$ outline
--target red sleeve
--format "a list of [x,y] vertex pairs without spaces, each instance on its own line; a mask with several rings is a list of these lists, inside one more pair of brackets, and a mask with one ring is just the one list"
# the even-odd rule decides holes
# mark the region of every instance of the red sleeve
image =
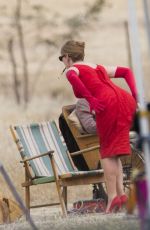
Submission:
[[89,93],[85,91],[88,91],[86,90],[84,85],[83,84],[74,70],[69,70],[66,74],[68,81],[71,83],[73,91],[74,91],[74,95],[78,98],[83,98],[82,93],[81,94],[82,90],[84,95],[84,90],[87,94]]
[[132,71],[131,70],[131,69],[124,67],[117,67],[115,74],[115,78],[124,78],[126,81],[131,91],[132,95],[135,99],[137,102],[137,96],[138,96],[135,80],[134,75]]
[[98,113],[102,110],[104,110],[104,106],[100,103],[98,99],[92,96],[91,94],[80,79],[79,77],[74,70],[69,70],[66,74],[68,81],[71,83],[75,96],[79,98],[85,98],[89,103],[91,112],[93,110]]

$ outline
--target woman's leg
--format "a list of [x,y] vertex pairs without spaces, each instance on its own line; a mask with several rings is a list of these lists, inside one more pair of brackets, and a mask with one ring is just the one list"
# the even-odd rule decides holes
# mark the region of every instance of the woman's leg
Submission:
[[120,196],[124,194],[123,179],[123,173],[122,164],[120,158],[117,158],[118,170],[116,181],[116,183],[117,195]]
[[118,173],[116,181],[116,184],[117,194],[120,199],[121,204],[121,208],[125,209],[123,208],[127,206],[126,205],[128,199],[124,191],[123,182],[123,174],[122,163],[120,159],[118,157]]
[[108,202],[106,210],[106,212],[108,211],[110,206],[113,199],[113,198],[117,196],[117,190],[116,186],[118,173],[118,159],[114,157],[112,158],[107,158],[101,159],[102,167],[104,169],[104,173],[106,184],[107,191],[108,197]]

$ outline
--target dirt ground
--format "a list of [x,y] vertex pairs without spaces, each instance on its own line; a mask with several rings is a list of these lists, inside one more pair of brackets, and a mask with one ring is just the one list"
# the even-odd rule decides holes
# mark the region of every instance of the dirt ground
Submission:
[[[12,65],[8,48],[9,41],[13,38],[14,44],[14,54],[16,59],[21,98],[23,98],[23,66],[21,56],[18,36],[14,17],[17,1],[13,0],[0,1],[0,23],[1,27],[0,34],[0,101],[1,105],[0,120],[0,137],[1,141],[0,148],[0,158],[21,197],[25,197],[20,183],[24,180],[23,166],[19,164],[20,158],[15,145],[10,134],[9,127],[12,124],[22,124],[32,122],[36,122],[54,119],[57,123],[63,105],[71,104],[76,101],[71,88],[65,77],[61,75],[63,64],[58,61],[61,46],[67,39],[71,38],[86,42],[86,54],[85,61],[87,62],[113,66],[130,66],[128,56],[129,52],[127,48],[127,37],[125,27],[125,21],[128,21],[128,1],[120,0],[106,0],[97,12],[100,2],[101,1],[81,0],[72,1],[68,0],[30,0],[22,1],[22,17],[21,22],[23,27],[25,47],[28,64],[30,101],[26,109],[23,104],[19,106],[16,104],[14,94]],[[148,102],[150,99],[150,83],[149,79],[150,69],[150,56],[148,46],[148,41],[144,21],[144,17],[142,1],[136,0],[136,9],[138,21],[141,57],[144,79],[143,79],[145,98]],[[30,200],[45,202],[49,199],[51,201],[56,198],[55,186],[44,185],[41,189],[33,188],[33,195]],[[91,186],[86,187],[83,186],[79,189],[70,189],[69,194],[69,201],[72,202],[80,197],[80,199],[91,197]],[[7,196],[12,198],[12,195],[2,176],[0,176],[1,192]],[[116,83],[129,90],[126,84],[123,80],[115,80]],[[134,227],[127,229],[138,229],[136,221]],[[63,223],[58,221],[58,225],[55,229]],[[12,229],[18,229],[18,228],[11,225]],[[89,217],[85,217],[85,224]],[[97,8],[92,8],[94,4]],[[47,222],[51,226],[50,221]],[[98,222],[100,221],[95,217]]]
[[[40,230],[46,230],[50,229],[55,230],[59,230],[60,228],[63,230],[93,230],[91,229],[100,230],[98,229],[107,230],[113,230],[111,229],[120,230],[140,230],[140,223],[136,216],[132,215],[133,216],[127,216],[126,214],[122,213],[117,214],[105,215],[102,213],[88,214],[79,216],[73,215],[69,216],[66,218],[62,218],[58,209],[42,208],[38,209],[31,212],[33,221],[38,228]],[[18,230],[24,230],[31,229],[31,227],[24,217],[23,217],[15,223],[7,225],[0,226],[0,229],[13,230],[11,229]]]

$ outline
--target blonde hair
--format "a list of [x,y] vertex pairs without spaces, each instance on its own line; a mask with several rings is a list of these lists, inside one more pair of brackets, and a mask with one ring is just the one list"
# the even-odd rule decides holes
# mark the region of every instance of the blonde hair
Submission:
[[74,62],[76,61],[83,60],[84,58],[84,54],[85,42],[82,42],[71,40],[69,41],[68,41],[62,46],[61,51],[61,55],[68,54],[68,55]]

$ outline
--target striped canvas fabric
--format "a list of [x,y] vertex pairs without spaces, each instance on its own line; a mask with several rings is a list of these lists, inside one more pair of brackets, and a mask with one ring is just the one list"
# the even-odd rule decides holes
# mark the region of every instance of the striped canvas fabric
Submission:
[[[59,175],[69,172],[70,172],[74,171],[67,154],[65,145],[63,145],[61,138],[60,138],[58,130],[54,121],[52,122],[46,122],[34,124],[23,126],[16,126],[15,128],[20,140],[20,142],[23,148],[22,155],[27,157],[32,157],[49,151],[52,150],[54,151],[53,156],[54,154],[54,158],[58,172]],[[45,156],[40,158],[30,161],[31,166],[36,177],[51,176],[53,176],[52,168],[49,157]]]

